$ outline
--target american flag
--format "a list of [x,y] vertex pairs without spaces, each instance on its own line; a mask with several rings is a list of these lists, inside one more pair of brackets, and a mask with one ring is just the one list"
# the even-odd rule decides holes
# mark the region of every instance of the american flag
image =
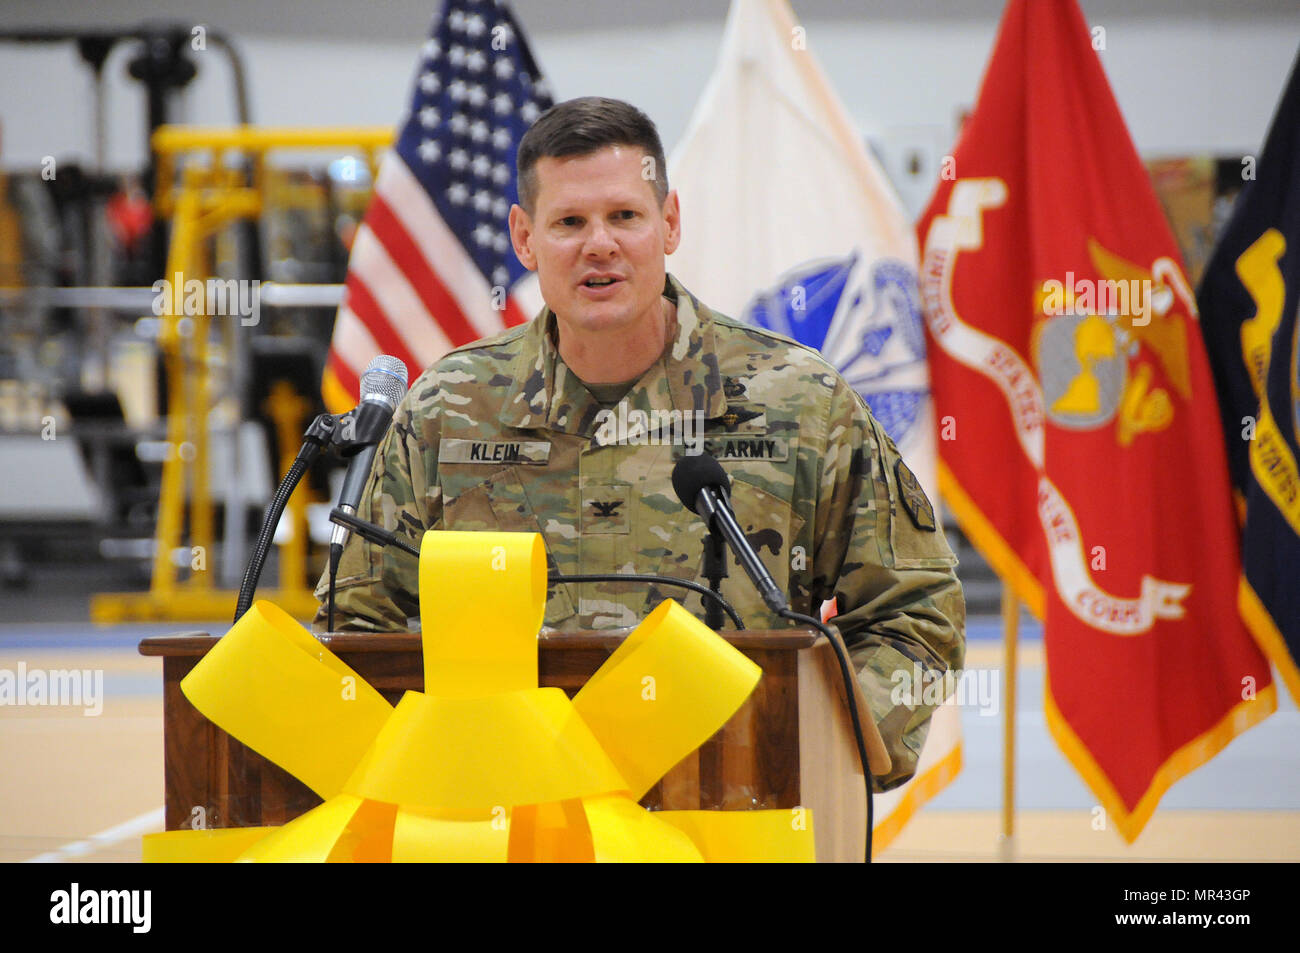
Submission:
[[360,375],[372,357],[384,352],[404,360],[413,377],[453,348],[527,321],[540,306],[535,284],[510,247],[507,212],[518,199],[515,159],[520,137],[553,100],[509,7],[500,0],[448,0],[423,46],[409,112],[403,120],[395,150],[383,157],[371,202],[352,244],[344,297],[337,315],[322,387],[325,404],[334,412],[348,411],[357,403]]

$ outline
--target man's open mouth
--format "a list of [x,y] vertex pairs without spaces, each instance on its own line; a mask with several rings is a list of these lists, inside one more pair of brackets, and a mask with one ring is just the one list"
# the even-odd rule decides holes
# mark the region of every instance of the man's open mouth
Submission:
[[584,282],[584,285],[588,287],[603,287],[614,283],[621,279],[609,278],[593,278]]

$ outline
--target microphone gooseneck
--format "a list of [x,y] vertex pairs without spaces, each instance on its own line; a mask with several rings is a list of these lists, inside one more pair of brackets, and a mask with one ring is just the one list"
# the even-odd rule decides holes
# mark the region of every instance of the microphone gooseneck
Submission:
[[[338,507],[348,514],[355,514],[375,457],[378,445],[390,427],[395,409],[407,391],[408,371],[402,360],[388,355],[379,355],[370,362],[362,376],[360,384],[361,400],[340,430],[338,442],[340,455],[350,459],[339,496]],[[329,629],[333,629],[335,583],[339,562],[350,531],[345,525],[335,525],[330,540],[327,622]]]
[[774,613],[779,614],[790,607],[786,597],[764,565],[736,519],[729,497],[730,481],[720,463],[709,454],[684,455],[674,467],[671,479],[674,489],[683,505],[700,516],[712,532],[719,532],[735,554],[737,561],[749,576],[767,607]]
[[[379,355],[371,361],[361,379],[361,401],[339,431],[340,453],[350,461],[337,504],[350,513],[355,513],[379,443],[391,425],[393,413],[407,390],[407,369],[401,360],[387,355]],[[336,526],[331,538],[331,548],[343,545],[349,535],[346,527]]]
[[763,565],[736,520],[729,499],[730,480],[719,462],[710,454],[683,456],[675,466],[672,475],[673,488],[683,505],[703,518],[711,533],[720,532],[753,582],[768,607],[780,617],[816,628],[827,638],[836,656],[844,684],[849,714],[866,788],[867,829],[865,848],[865,861],[871,863],[873,814],[872,777],[861,722],[862,713],[858,710],[853,682],[854,677],[851,664],[841,640],[821,621],[792,610],[785,597]]

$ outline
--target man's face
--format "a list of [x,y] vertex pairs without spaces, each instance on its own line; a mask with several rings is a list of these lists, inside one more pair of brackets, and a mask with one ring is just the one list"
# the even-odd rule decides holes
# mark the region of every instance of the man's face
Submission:
[[670,192],[661,208],[656,200],[653,181],[642,174],[649,164],[637,146],[609,146],[587,156],[559,158],[543,157],[534,166],[538,188],[533,217],[517,205],[511,209],[509,221],[513,245],[522,265],[537,272],[543,298],[557,317],[562,335],[615,330],[662,319],[660,301],[665,283],[665,257],[676,249],[680,237],[677,193]]

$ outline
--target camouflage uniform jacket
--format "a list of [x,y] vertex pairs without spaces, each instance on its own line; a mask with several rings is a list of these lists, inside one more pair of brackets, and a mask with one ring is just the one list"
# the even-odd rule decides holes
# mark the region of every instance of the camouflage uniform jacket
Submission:
[[[678,333],[615,409],[604,409],[558,356],[549,307],[529,324],[453,351],[418,378],[400,403],[358,507],[358,515],[419,541],[427,529],[542,533],[551,567],[565,573],[638,572],[699,580],[706,527],[678,501],[669,479],[676,458],[701,447],[716,456],[732,479],[731,499],[739,522],[796,611],[816,615],[824,599],[837,598],[840,612],[834,622],[844,636],[895,767],[877,786],[887,790],[913,775],[933,707],[891,702],[899,672],[959,670],[964,657],[964,603],[953,556],[923,492],[860,397],[815,351],[767,331],[740,324],[710,311],[669,275],[664,294],[676,304]],[[336,620],[342,629],[377,631],[418,629],[417,561],[393,548],[382,549],[352,536],[345,548],[336,585]],[[545,623],[560,630],[633,626],[663,598],[672,596],[702,618],[698,595],[624,583],[552,586]],[[787,628],[765,606],[730,554],[722,592],[752,628]],[[327,576],[316,591],[324,599]],[[323,606],[315,628],[325,625]]]

